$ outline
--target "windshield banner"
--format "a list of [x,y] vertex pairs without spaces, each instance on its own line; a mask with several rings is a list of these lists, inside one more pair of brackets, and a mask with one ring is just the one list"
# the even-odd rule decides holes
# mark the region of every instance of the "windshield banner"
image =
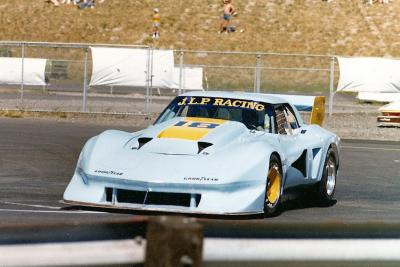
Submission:
[[264,105],[253,101],[244,100],[232,99],[221,98],[199,97],[185,97],[181,99],[181,100],[178,104],[179,106],[194,105],[205,105],[220,106],[235,107],[255,110],[259,111],[263,111],[266,107]]

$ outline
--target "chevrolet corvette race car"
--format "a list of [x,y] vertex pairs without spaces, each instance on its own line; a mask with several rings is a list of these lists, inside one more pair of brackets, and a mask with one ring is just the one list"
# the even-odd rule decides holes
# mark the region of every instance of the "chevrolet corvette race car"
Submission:
[[321,122],[324,112],[324,97],[284,96],[234,92],[194,92],[177,96],[164,110],[153,125],[143,130],[132,133],[114,130],[108,130],[88,140],[81,153],[73,176],[64,193],[64,202],[75,205],[90,206],[108,208],[227,215],[234,215],[264,213],[270,216],[277,212],[283,196],[288,189],[301,186],[311,186],[316,199],[322,202],[330,202],[334,196],[339,165],[340,138],[316,124],[305,125],[298,110],[312,109],[312,122]]

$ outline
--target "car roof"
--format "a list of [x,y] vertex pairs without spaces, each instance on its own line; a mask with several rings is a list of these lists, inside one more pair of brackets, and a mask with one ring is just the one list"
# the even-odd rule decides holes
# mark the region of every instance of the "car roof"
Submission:
[[280,97],[266,94],[258,93],[240,92],[236,91],[232,92],[220,91],[193,91],[191,92],[186,93],[179,95],[182,96],[189,96],[210,97],[231,98],[235,98],[239,99],[246,100],[275,104],[287,103],[288,102],[284,99]]

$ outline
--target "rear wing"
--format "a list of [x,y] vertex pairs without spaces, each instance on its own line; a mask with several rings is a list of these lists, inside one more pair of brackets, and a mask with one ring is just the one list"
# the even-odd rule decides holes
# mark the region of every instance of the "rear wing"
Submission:
[[306,111],[311,112],[310,120],[309,124],[316,124],[322,126],[324,120],[325,114],[325,96],[311,96],[293,95],[289,95],[271,94],[271,96],[276,96],[284,99],[290,103],[295,106],[298,111]]

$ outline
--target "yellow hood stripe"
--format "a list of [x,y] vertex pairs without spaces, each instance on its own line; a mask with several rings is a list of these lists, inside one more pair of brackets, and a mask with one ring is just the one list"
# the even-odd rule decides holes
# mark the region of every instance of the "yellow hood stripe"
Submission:
[[227,121],[224,120],[217,119],[197,118],[192,118],[188,117],[172,126],[167,128],[159,133],[157,137],[160,138],[167,138],[184,139],[188,140],[197,141],[203,138],[217,127]]

